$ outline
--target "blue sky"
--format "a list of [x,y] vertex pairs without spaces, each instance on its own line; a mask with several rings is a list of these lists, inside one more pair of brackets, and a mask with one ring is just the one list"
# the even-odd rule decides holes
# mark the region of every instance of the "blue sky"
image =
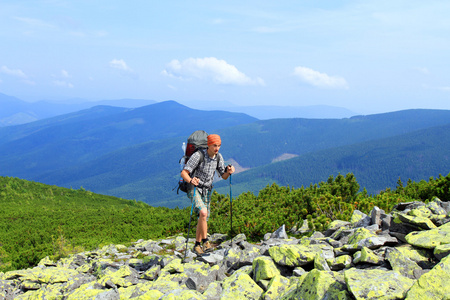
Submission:
[[237,105],[274,105],[293,106],[326,105],[344,107],[359,113],[374,113],[413,108],[450,109],[450,1],[395,1],[389,0],[343,1],[126,1],[58,0],[40,1],[2,0],[0,4],[0,92],[23,100],[34,101],[45,99],[63,101],[75,98],[94,100],[129,98],[156,100],[230,102]]

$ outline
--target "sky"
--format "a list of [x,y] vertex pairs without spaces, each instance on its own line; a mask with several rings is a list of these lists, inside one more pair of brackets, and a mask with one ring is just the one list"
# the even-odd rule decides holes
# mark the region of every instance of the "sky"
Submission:
[[242,106],[265,105],[294,106],[326,105],[342,107],[363,114],[387,112],[413,108],[450,109],[450,1],[382,0],[346,1],[319,1],[307,0],[253,1],[187,1],[47,0],[1,0],[0,8],[0,92],[26,101],[51,100],[64,102],[79,98],[91,101],[129,98],[161,101],[174,100],[181,103],[189,101],[227,102]]

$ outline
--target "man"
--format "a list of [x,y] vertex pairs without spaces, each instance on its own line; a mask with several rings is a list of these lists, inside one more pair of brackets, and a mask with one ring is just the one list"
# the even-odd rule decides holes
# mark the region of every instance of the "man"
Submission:
[[223,158],[219,152],[221,145],[221,139],[219,135],[215,134],[210,134],[207,138],[207,149],[196,151],[190,158],[181,172],[181,176],[186,182],[190,183],[190,188],[187,194],[191,201],[195,201],[195,210],[199,217],[196,232],[196,241],[193,250],[198,256],[213,250],[207,236],[207,222],[210,210],[210,203],[212,191],[212,187],[214,176],[216,170],[225,181],[230,175],[234,173],[235,169],[231,164],[225,167]]

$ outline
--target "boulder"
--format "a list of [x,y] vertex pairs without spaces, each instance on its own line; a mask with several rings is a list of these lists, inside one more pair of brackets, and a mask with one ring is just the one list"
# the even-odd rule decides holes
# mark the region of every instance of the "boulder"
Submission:
[[439,227],[430,230],[422,231],[418,231],[412,232],[405,237],[406,241],[410,244],[422,248],[433,249],[437,246],[445,244],[450,244],[450,222]]
[[406,295],[406,299],[448,299],[450,292],[450,255],[444,258],[432,269],[418,278]]
[[403,299],[408,291],[414,283],[415,281],[402,275],[395,271],[387,271],[375,269],[358,269],[352,268],[344,272],[345,281],[348,289],[353,295],[357,299]]

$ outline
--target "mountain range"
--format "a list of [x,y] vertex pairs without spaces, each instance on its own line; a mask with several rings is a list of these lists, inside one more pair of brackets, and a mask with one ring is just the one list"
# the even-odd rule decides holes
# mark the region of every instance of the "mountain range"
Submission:
[[[0,93],[0,127],[6,126],[19,125],[60,115],[71,113],[101,105],[129,108],[135,108],[157,103],[155,100],[136,99],[123,99],[91,101],[84,99],[73,99],[65,101],[57,101],[43,100],[35,102],[27,102],[15,97]],[[248,114],[253,117],[263,120],[277,118],[344,118],[357,114],[345,108],[323,105],[301,106],[269,106],[265,105],[251,106],[238,106],[226,101],[193,101],[184,101],[182,104],[191,108],[212,111],[218,110]]]
[[[215,110],[211,111],[193,109],[173,101],[166,101],[135,108],[99,106],[24,124],[0,127],[0,175],[16,177],[64,187],[83,188],[99,193],[144,201],[154,206],[183,207],[189,204],[186,197],[175,192],[180,170],[178,162],[182,155],[181,145],[193,131],[200,129],[221,135],[223,144],[221,151],[226,161],[235,165],[238,172],[233,175],[232,190],[234,196],[247,191],[256,193],[267,185],[275,183],[295,187],[319,183],[339,174],[354,173],[361,187],[372,193],[388,188],[395,188],[397,180],[419,180],[448,173],[450,169],[450,110],[409,110],[339,119],[318,119],[292,118],[261,120],[242,113]],[[215,185],[217,191],[225,194],[230,192],[230,182],[218,180]]]

